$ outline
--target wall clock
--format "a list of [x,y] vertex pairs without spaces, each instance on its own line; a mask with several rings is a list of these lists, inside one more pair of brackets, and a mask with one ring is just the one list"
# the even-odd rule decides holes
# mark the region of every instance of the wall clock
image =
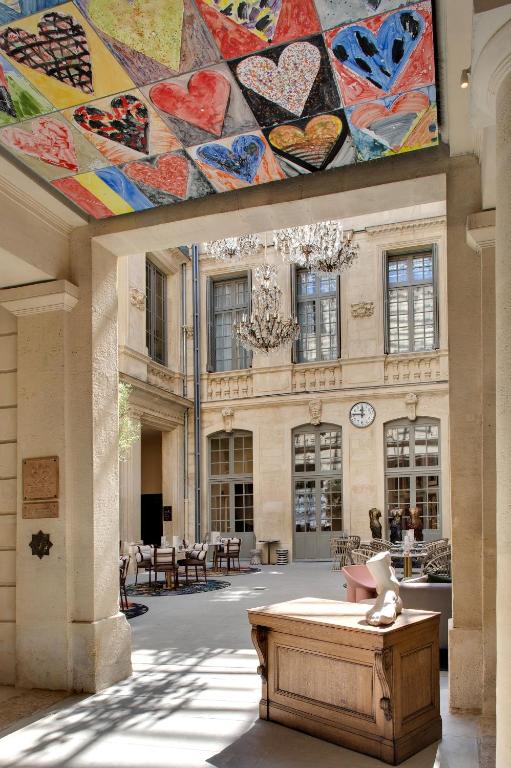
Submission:
[[370,403],[364,402],[359,402],[352,406],[350,410],[350,421],[352,425],[358,428],[364,428],[370,426],[374,421],[376,413],[374,408]]

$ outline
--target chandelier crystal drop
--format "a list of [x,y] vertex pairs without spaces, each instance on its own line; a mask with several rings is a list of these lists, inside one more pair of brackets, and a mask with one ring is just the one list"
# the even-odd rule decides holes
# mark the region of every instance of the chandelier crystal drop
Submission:
[[250,258],[254,256],[261,244],[260,236],[254,234],[250,234],[237,237],[231,237],[224,239],[205,243],[206,251],[209,257],[213,258],[220,261],[231,262],[235,262],[240,261],[245,258]]
[[284,259],[312,272],[338,274],[350,268],[358,256],[359,246],[353,242],[352,234],[345,235],[342,224],[336,221],[327,221],[298,227],[285,229],[275,232],[275,246]]
[[277,269],[273,266],[265,264],[256,268],[254,274],[257,285],[252,290],[251,316],[244,314],[240,322],[234,324],[233,331],[235,337],[243,347],[249,351],[263,352],[267,354],[279,348],[292,343],[298,339],[300,332],[300,328],[297,318],[292,316],[285,317],[281,314],[282,292],[276,281]]

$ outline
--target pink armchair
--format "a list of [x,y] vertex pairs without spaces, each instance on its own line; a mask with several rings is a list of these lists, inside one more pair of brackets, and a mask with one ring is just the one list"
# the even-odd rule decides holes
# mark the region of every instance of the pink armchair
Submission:
[[342,573],[346,580],[347,592],[346,601],[357,603],[367,599],[376,598],[376,585],[372,576],[366,565],[362,564],[358,565],[353,565],[342,567]]

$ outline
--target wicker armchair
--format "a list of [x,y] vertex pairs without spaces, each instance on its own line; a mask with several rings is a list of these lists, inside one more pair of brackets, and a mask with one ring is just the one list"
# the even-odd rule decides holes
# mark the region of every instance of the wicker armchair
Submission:
[[451,552],[449,547],[449,550],[445,550],[433,556],[423,564],[422,571],[422,575],[432,575],[443,576],[451,578]]
[[375,550],[371,548],[367,547],[363,547],[356,549],[352,550],[351,555],[353,564],[364,564],[371,558],[375,555]]
[[372,550],[373,553],[389,551],[395,546],[389,541],[381,539],[372,539],[368,544],[368,548]]
[[222,565],[222,560],[226,560],[227,564],[227,572],[229,572],[232,564],[232,568],[234,569],[236,559],[238,564],[238,570],[241,570],[240,565],[240,554],[242,539],[238,537],[236,538],[224,538],[220,539],[220,544],[222,545],[217,552],[217,561],[221,569]]
[[351,554],[353,546],[348,538],[337,538],[331,540],[331,548],[332,570],[336,571],[341,570],[342,567],[346,565],[352,564]]
[[175,547],[154,547],[153,555],[154,585],[155,589],[158,585],[157,581],[158,573],[164,573],[166,578],[171,575],[174,589],[176,589],[178,585],[178,569],[175,556],[176,552]]
[[140,570],[145,571],[149,573],[149,584],[151,584],[151,575],[153,559],[153,547],[150,545],[138,545],[136,549],[135,556],[136,568],[135,585],[138,581],[138,574]]
[[130,556],[126,555],[122,555],[119,559],[120,592],[120,607],[121,611],[128,610],[128,602],[126,588],[126,582],[130,561]]

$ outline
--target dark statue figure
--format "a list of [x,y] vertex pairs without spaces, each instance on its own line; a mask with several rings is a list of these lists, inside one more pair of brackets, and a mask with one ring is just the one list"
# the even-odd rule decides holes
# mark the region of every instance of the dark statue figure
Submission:
[[382,539],[382,526],[380,521],[381,515],[380,509],[375,508],[369,509],[369,515],[370,527],[373,539]]
[[390,541],[394,544],[401,543],[402,537],[402,513],[400,509],[395,509],[390,511]]
[[416,507],[410,508],[409,515],[410,513],[410,518],[409,529],[414,529],[414,537],[415,541],[423,541],[423,526],[421,518],[419,509]]

